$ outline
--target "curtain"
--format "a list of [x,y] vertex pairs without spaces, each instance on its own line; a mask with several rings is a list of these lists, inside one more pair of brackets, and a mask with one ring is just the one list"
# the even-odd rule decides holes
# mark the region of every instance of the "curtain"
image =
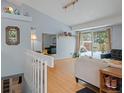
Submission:
[[112,47],[112,41],[111,36],[112,38],[111,32],[112,34],[112,29],[110,28],[107,29],[109,36],[109,48],[111,51]]
[[80,32],[78,30],[76,33],[76,47],[75,52],[78,53],[79,53],[80,47]]

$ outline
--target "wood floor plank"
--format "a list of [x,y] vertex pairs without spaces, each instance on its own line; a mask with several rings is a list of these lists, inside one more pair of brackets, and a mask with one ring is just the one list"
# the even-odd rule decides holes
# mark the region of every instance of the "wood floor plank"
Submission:
[[76,83],[74,75],[74,63],[76,59],[66,59],[64,60],[59,60],[55,62],[55,67],[53,68],[49,68],[48,71],[48,93],[77,93],[75,92],[82,88],[84,88],[84,86],[82,84]]

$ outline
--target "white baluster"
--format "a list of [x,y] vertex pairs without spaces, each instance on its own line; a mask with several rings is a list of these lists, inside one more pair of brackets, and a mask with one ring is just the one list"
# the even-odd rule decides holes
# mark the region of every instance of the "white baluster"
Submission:
[[43,93],[43,64],[41,60],[40,67],[41,65],[40,72],[41,70],[40,75],[40,79],[41,77],[40,82],[40,93]]
[[[26,80],[27,80],[29,85],[31,84],[30,81],[32,80],[32,84],[34,85],[30,86],[30,89],[32,89],[32,93],[47,93],[47,64],[49,67],[53,67],[54,58],[49,56],[43,55],[40,54],[32,51],[28,51],[26,54],[32,59],[32,64],[30,59],[30,61],[26,60],[29,62],[27,62],[30,66],[30,62],[32,65],[31,70],[26,68],[27,70],[26,70],[25,70],[25,74]],[[33,71],[32,72],[32,78],[33,79],[28,78],[28,74],[27,75],[26,71],[28,72],[27,69],[28,70]],[[28,56],[27,58],[29,58]],[[31,80],[28,80],[29,79]]]
[[38,60],[37,63],[37,93],[39,93],[39,62],[41,62],[37,59]]
[[33,72],[32,70],[33,79],[33,83],[32,88],[33,93],[35,93],[35,87],[34,89],[35,83],[35,60],[33,58],[32,63]]
[[45,92],[43,93],[47,93],[47,65],[45,61],[44,68],[44,88]]
[[35,66],[34,64],[35,68],[35,76],[34,80],[35,84],[34,85],[35,93],[37,93],[37,79],[36,81],[37,77],[37,63],[35,58]]

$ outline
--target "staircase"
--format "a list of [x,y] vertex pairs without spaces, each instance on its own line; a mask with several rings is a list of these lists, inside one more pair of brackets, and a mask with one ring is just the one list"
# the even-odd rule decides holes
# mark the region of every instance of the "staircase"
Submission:
[[50,56],[45,55],[35,52],[28,50],[26,50],[26,55],[25,57],[26,61],[24,69],[24,76],[27,87],[25,93],[47,93],[47,67],[49,67],[53,68],[54,66],[54,58]]

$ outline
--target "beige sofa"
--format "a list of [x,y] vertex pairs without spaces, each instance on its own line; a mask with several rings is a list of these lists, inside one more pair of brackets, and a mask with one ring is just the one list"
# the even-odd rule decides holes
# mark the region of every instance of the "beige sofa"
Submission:
[[99,74],[99,70],[108,66],[108,65],[104,60],[96,59],[86,56],[84,56],[78,59],[77,60],[75,63],[75,73],[76,81],[78,81],[78,79],[82,80],[95,86],[98,87],[100,86],[99,81],[99,76],[100,78]]

